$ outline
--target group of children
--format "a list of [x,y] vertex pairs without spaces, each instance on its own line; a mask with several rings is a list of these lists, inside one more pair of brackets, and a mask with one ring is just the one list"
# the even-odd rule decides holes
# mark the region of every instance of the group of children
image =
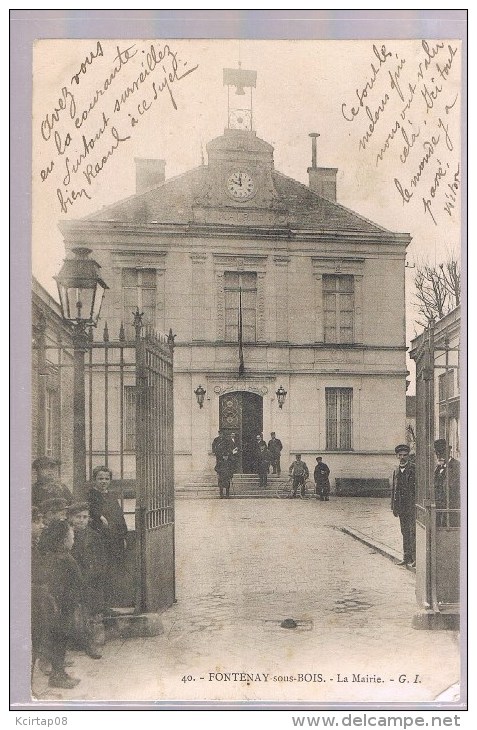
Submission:
[[44,456],[33,464],[38,478],[32,490],[32,557],[31,564],[32,586],[31,600],[32,614],[32,674],[37,660],[41,669],[49,675],[49,686],[73,690],[80,680],[68,674],[67,648],[83,649],[92,659],[101,659],[99,647],[104,641],[103,617],[108,614],[112,604],[111,577],[124,563],[127,529],[121,507],[115,496],[108,491],[112,472],[105,466],[97,467],[93,473],[93,485],[87,494],[87,500],[75,503],[68,489],[60,484],[54,473],[52,459]]

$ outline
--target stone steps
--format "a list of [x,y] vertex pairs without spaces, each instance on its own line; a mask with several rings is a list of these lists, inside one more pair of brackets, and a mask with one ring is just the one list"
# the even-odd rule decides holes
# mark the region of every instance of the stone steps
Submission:
[[[288,481],[287,475],[283,476],[269,475],[267,481],[267,488],[260,487],[259,478],[257,474],[235,474],[233,477],[230,490],[230,496],[236,498],[275,498],[277,495],[277,490],[278,484],[286,485]],[[186,484],[176,486],[175,493],[177,499],[186,498],[206,499],[215,498],[219,498],[219,492],[216,478],[208,480],[190,482]]]

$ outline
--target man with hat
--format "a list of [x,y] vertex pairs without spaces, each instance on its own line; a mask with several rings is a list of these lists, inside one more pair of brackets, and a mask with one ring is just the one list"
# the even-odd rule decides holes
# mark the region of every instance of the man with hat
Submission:
[[282,442],[277,438],[275,431],[270,433],[271,438],[268,443],[268,449],[270,456],[272,469],[274,474],[280,476],[281,470],[280,459],[282,448]]
[[397,565],[408,565],[415,568],[415,492],[416,488],[415,465],[409,458],[410,448],[407,444],[400,444],[394,449],[400,464],[393,472],[391,506],[394,516],[399,517],[403,543],[403,559]]
[[233,448],[231,442],[224,429],[220,429],[219,434],[214,440],[212,444],[212,451],[216,458],[216,464],[214,468],[218,475],[219,498],[228,498],[230,494],[230,485],[234,470],[235,455],[233,453]]
[[459,512],[454,510],[460,510],[460,462],[450,456],[448,446],[445,439],[439,439],[434,442],[434,448],[437,460],[437,464],[434,474],[434,489],[435,501],[437,512],[437,525],[443,527],[459,527],[460,523]]
[[329,501],[330,487],[330,483],[329,478],[330,470],[326,463],[324,463],[321,456],[317,456],[316,459],[317,464],[314,470],[314,477],[316,498],[322,501]]
[[71,493],[67,487],[59,482],[58,468],[60,463],[58,460],[48,456],[42,456],[33,461],[32,467],[36,472],[36,481],[32,487],[32,505],[39,506],[43,501],[53,498],[61,498],[65,500],[69,506],[73,500]]

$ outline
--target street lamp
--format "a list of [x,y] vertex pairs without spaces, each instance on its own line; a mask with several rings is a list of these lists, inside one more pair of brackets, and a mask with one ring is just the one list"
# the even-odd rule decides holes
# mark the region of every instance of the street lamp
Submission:
[[283,387],[284,386],[280,385],[276,392],[279,408],[282,409],[286,398],[287,392]]
[[99,276],[100,265],[88,256],[92,250],[82,247],[72,249],[75,258],[66,258],[59,273],[54,277],[57,283],[63,319],[73,327],[74,369],[73,420],[73,489],[75,496],[79,497],[85,485],[86,479],[85,405],[85,353],[88,348],[88,329],[97,325],[105,290],[109,288]]
[[199,384],[198,388],[193,392],[196,396],[199,407],[199,408],[203,408],[204,398],[206,393],[206,389],[203,388],[201,384]]
[[58,275],[54,277],[57,283],[62,313],[63,318],[68,322],[79,327],[85,331],[87,327],[96,326],[98,321],[105,291],[108,287],[99,275],[100,265],[89,257],[91,249],[80,247],[72,249],[75,258],[66,258]]

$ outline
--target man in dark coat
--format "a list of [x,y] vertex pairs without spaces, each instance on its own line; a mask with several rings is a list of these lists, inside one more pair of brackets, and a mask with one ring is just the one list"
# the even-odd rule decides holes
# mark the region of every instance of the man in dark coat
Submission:
[[219,429],[218,435],[215,437],[212,443],[212,451],[215,456],[217,456],[217,449],[225,437],[225,433],[223,429]]
[[450,456],[448,446],[445,439],[439,439],[434,442],[434,447],[438,464],[435,469],[434,476],[434,490],[437,513],[437,525],[443,527],[460,527],[460,462]]
[[89,506],[90,524],[93,529],[98,532],[104,541],[108,558],[108,564],[106,590],[106,602],[109,608],[117,604],[116,601],[120,601],[123,589],[125,574],[125,562],[128,530],[121,505],[116,495],[110,491],[112,477],[112,473],[108,466],[96,466],[93,472],[93,486],[88,492],[87,499]]
[[329,501],[330,487],[329,475],[330,471],[329,467],[322,461],[322,457],[316,457],[317,464],[314,470],[314,479],[316,490],[316,497],[323,501]]
[[235,431],[230,434],[229,440],[232,459],[232,473],[236,473],[239,457],[239,444]]
[[415,568],[416,553],[415,520],[415,493],[416,489],[415,464],[409,459],[410,449],[407,444],[401,444],[395,447],[395,452],[399,460],[399,465],[393,472],[391,506],[394,516],[399,517],[403,543],[403,559],[397,565],[408,565]]
[[263,434],[257,434],[254,442],[251,442],[251,448],[253,467],[254,472],[258,474],[260,473],[261,463],[261,452],[263,451],[263,447],[267,448],[267,445],[263,438]]
[[216,458],[215,470],[218,475],[218,480],[219,494],[220,498],[229,497],[230,493],[230,484],[234,469],[234,458],[232,443],[223,430],[219,430],[219,436],[214,439],[212,446],[212,450]]
[[270,454],[264,440],[259,447],[257,459],[257,468],[259,476],[260,482],[260,487],[267,488],[267,477],[269,469],[270,463]]
[[60,463],[58,460],[48,456],[43,456],[34,460],[32,467],[36,474],[36,481],[32,487],[32,505],[39,507],[41,503],[48,499],[55,498],[61,498],[65,500],[68,505],[72,503],[73,499],[71,492],[66,486],[60,483],[58,469]]
[[276,436],[275,432],[271,432],[271,438],[268,443],[268,449],[270,456],[271,463],[273,474],[280,476],[281,470],[280,459],[282,448],[282,442]]

